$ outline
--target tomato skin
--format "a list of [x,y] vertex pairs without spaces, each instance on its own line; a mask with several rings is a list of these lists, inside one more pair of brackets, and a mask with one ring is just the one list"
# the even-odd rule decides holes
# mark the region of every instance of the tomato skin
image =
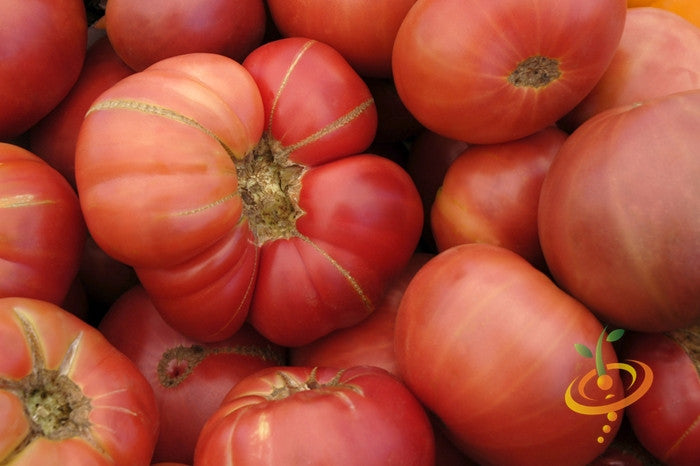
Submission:
[[[284,363],[285,349],[273,345],[263,338],[248,325],[241,327],[233,336],[216,343],[202,344],[186,337],[175,330],[164,321],[142,287],[137,286],[130,289],[114,302],[97,327],[110,343],[132,360],[147,379],[153,389],[160,411],[160,431],[152,461],[177,461],[191,464],[198,435],[207,418],[218,408],[224,396],[236,382],[245,376],[263,368]],[[175,355],[178,348],[182,349],[180,356]]]
[[[2,107],[0,114],[0,141],[4,141],[21,134],[35,124],[55,107],[68,92],[78,77],[84,60],[87,42],[87,25],[85,7],[80,0],[6,0],[0,7],[0,15],[3,19],[3,27],[0,31],[0,53],[3,63],[0,73],[0,100]],[[20,34],[16,31],[32,31]]]
[[[426,413],[421,405],[402,383],[383,369],[369,366],[357,366],[338,373],[338,369],[288,366],[264,369],[241,380],[226,396],[219,410],[210,417],[201,432],[195,452],[195,465],[234,465],[314,464],[355,465],[362,464],[433,465],[435,452],[432,430]],[[300,390],[284,395],[285,379],[300,384]],[[278,399],[268,399],[274,392],[279,394]]]
[[338,50],[361,76],[387,78],[391,77],[391,55],[394,40],[399,27],[406,14],[416,0],[355,0],[351,2],[340,0],[268,0],[268,5],[273,21],[281,33],[286,37],[306,37],[326,43]]
[[86,237],[86,230],[76,194],[64,178],[44,161],[32,153],[18,146],[0,142],[0,207],[2,218],[0,225],[0,242],[2,249],[0,265],[0,297],[21,296],[49,301],[55,304],[62,304],[77,274]]
[[537,210],[542,183],[552,161],[568,135],[556,127],[550,127],[524,138],[500,144],[482,145],[471,145],[454,160],[448,169],[431,209],[431,228],[439,252],[458,244],[474,242],[490,243],[513,250],[541,270],[545,270],[546,266],[539,242],[537,227]]
[[627,0],[627,4],[629,8],[642,7],[653,7],[663,9],[674,13],[684,18],[700,28],[700,5],[694,0]]
[[696,148],[700,146],[700,116],[697,111],[700,101],[700,89],[662,97],[634,105],[607,110],[589,119],[570,135],[555,158],[542,186],[538,219],[541,245],[549,268],[556,282],[597,314],[602,320],[629,330],[661,332],[692,325],[700,320],[700,267],[700,218],[697,214],[700,208],[700,165]]
[[[603,328],[591,312],[558,288],[543,274],[514,252],[494,245],[473,243],[456,246],[440,253],[423,266],[409,283],[398,310],[395,333],[396,356],[401,377],[424,405],[438,416],[462,450],[479,464],[585,464],[603,452],[619,427],[619,422],[610,425],[611,431],[598,443],[606,416],[583,415],[569,409],[563,398],[568,386],[595,365],[577,353],[574,346],[578,343],[594,348]],[[623,392],[618,372],[608,371],[613,380],[612,394],[619,399]],[[603,362],[610,363],[618,361],[610,344],[602,347]],[[589,394],[600,402],[607,393],[594,387]]]
[[[552,125],[575,106],[592,88],[611,60],[621,35],[627,10],[624,0],[601,0],[582,2],[575,0],[539,0],[531,2],[512,0],[486,3],[478,0],[452,0],[442,1],[418,0],[407,14],[396,36],[392,58],[393,75],[398,92],[407,108],[428,129],[450,138],[482,144],[503,142],[523,137]],[[531,57],[545,57],[552,66],[539,70],[539,77],[548,76],[544,83],[510,82],[509,78],[520,64]]]
[[583,121],[604,110],[678,92],[700,88],[700,28],[692,24],[675,14],[659,8],[631,8],[627,14],[624,30],[617,50],[610,64],[591,92],[570,112],[563,119],[561,123],[569,132],[579,126]]
[[624,338],[620,351],[620,358],[638,360],[647,364],[653,372],[653,382],[645,395],[627,408],[626,412],[636,436],[645,448],[665,464],[678,466],[683,465],[691,466],[700,462],[700,427],[697,422],[700,415],[700,377],[696,360],[690,359],[697,356],[697,333],[700,329],[696,327],[683,330],[695,334],[695,354],[682,346],[673,334],[632,332]]
[[204,52],[220,54],[239,61],[262,42],[265,31],[266,15],[263,0],[209,0],[182,2],[173,2],[165,0],[144,2],[136,0],[114,0],[105,8],[105,27],[109,38],[119,56],[134,70],[140,71],[163,59],[183,54]]
[[[149,464],[158,432],[158,413],[153,392],[146,380],[130,360],[116,349],[93,327],[55,305],[48,302],[26,298],[1,298],[0,303],[0,342],[4,356],[0,362],[0,410],[5,421],[0,426],[0,461],[26,465],[46,464],[48,458],[59,464],[119,465],[124,464],[142,465]],[[86,413],[84,430],[66,438],[50,439],[45,435],[35,436],[24,448],[12,451],[29,433],[29,422],[20,393],[32,386],[32,373],[40,380],[48,374],[58,372],[72,382],[61,385],[79,388],[79,396],[87,398],[90,406]],[[50,384],[36,386],[38,392],[47,394],[47,411],[55,399]],[[71,419],[83,419],[77,407],[70,407]]]
[[116,55],[107,37],[102,37],[88,48],[80,75],[68,94],[50,113],[29,130],[29,148],[63,175],[75,189],[75,148],[79,130],[85,115],[93,101],[104,91],[120,80],[134,72]]

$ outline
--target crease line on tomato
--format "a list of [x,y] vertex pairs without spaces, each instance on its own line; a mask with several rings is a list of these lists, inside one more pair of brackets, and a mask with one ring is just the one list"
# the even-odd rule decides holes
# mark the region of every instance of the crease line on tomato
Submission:
[[31,194],[19,194],[12,196],[4,197],[0,198],[0,208],[14,208],[32,206],[51,204],[57,203],[53,200],[41,199],[35,199],[35,196]]
[[303,45],[303,46],[297,53],[292,60],[285,74],[275,95],[271,106],[267,124],[268,130],[271,130],[273,117],[280,97],[283,91],[286,87],[293,71],[296,67],[301,58],[305,53],[316,41],[314,40],[310,40]]

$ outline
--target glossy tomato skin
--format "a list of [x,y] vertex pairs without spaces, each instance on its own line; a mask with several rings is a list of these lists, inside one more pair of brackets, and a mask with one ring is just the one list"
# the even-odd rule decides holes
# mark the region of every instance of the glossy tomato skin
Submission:
[[397,90],[409,111],[428,129],[451,138],[479,144],[498,143],[523,137],[552,125],[575,106],[593,87],[609,63],[620,39],[626,14],[625,0],[599,0],[584,2],[573,0],[539,0],[532,2],[513,0],[493,2],[454,0],[440,1],[418,0],[407,14],[397,34],[392,54],[392,68]]
[[239,61],[262,42],[265,31],[266,15],[263,0],[206,0],[182,2],[173,2],[166,0],[156,0],[145,2],[134,0],[115,0],[108,3],[105,12],[105,27],[109,38],[119,56],[134,70],[140,71],[162,59],[182,54],[203,52],[220,54]]
[[589,119],[570,135],[555,158],[542,186],[538,218],[541,245],[549,268],[556,282],[592,310],[604,321],[630,330],[661,332],[692,325],[700,320],[700,241],[700,184],[700,164],[696,148],[700,146],[700,116],[697,111],[700,100],[700,89],[671,95],[629,106],[608,110]]
[[[554,285],[550,279],[514,252],[498,246],[472,243],[456,246],[440,253],[423,266],[409,283],[398,310],[395,334],[396,356],[401,377],[424,405],[438,416],[461,449],[479,464],[552,465],[583,465],[597,457],[611,441],[619,427],[620,407],[610,423],[603,415],[583,415],[569,408],[565,401],[567,390],[580,377],[595,370],[593,361],[576,353],[575,344],[595,348],[603,328],[591,312]],[[593,383],[584,390],[592,399],[590,404],[605,403],[605,396],[609,394],[620,400],[623,391],[618,372],[610,370],[607,374],[614,379],[609,393]],[[618,361],[610,343],[601,347],[602,361],[608,364]],[[604,435],[603,424],[609,425]]]
[[431,228],[438,250],[442,251],[458,244],[478,242],[502,246],[518,253],[539,269],[546,270],[546,266],[539,242],[537,227],[537,212],[542,183],[551,163],[567,136],[565,132],[555,127],[550,127],[524,138],[499,144],[472,145],[463,151],[449,167],[431,209]]
[[27,150],[11,144],[0,143],[0,208],[2,219],[0,226],[0,243],[2,250],[0,254],[4,260],[0,261],[0,297],[21,296],[49,301],[55,304],[62,304],[77,274],[86,237],[86,230],[77,196],[66,180],[43,160]]
[[[113,346],[93,327],[53,304],[28,298],[1,298],[0,303],[0,342],[4,356],[0,364],[0,407],[4,420],[0,425],[0,461],[7,464],[37,465],[50,463],[63,464],[120,465],[149,465],[158,432],[158,413],[152,388],[133,363]],[[61,393],[68,394],[68,398],[62,398]]]
[[226,396],[221,406],[206,423],[200,435],[195,452],[195,465],[240,465],[315,464],[353,465],[364,464],[401,465],[434,465],[434,444],[431,426],[423,407],[401,382],[383,369],[369,366],[357,366],[340,372],[336,369],[286,366],[264,369],[241,380]]
[[660,8],[633,8],[628,11],[621,40],[610,64],[591,92],[570,112],[563,119],[561,124],[570,132],[587,119],[604,110],[678,92],[700,88],[700,28],[675,14]]
[[0,114],[0,141],[5,141],[26,131],[54,108],[69,91],[78,78],[86,52],[87,36],[87,25],[85,8],[81,0],[7,0],[0,7],[3,27],[0,31],[0,53],[3,63],[0,73],[0,100],[2,107]]
[[183,336],[164,321],[142,287],[135,286],[122,295],[110,308],[101,321],[98,328],[110,343],[132,360],[151,385],[157,401],[160,415],[160,430],[152,461],[175,461],[191,464],[198,435],[207,418],[218,408],[224,396],[241,378],[266,367],[283,364],[285,360],[285,350],[270,343],[254,331],[249,325],[245,325],[232,336],[219,342],[203,344]]
[[268,4],[273,21],[284,37],[305,37],[317,40],[328,44],[340,52],[360,75],[370,77],[391,78],[391,56],[393,44],[398,29],[406,14],[416,0],[356,0],[351,2],[340,0],[268,0]]
[[29,149],[45,160],[65,177],[75,189],[75,148],[79,130],[85,115],[93,101],[104,91],[120,80],[134,72],[116,54],[108,39],[103,36],[88,48],[80,75],[68,94],[50,113],[29,130]]
[[645,395],[627,408],[626,413],[635,434],[643,446],[664,464],[690,466],[700,463],[700,426],[698,422],[700,415],[700,374],[698,368],[698,334],[700,328],[696,326],[677,331],[670,334],[632,332],[624,338],[619,353],[621,358],[641,361],[648,365],[653,373],[653,382]]

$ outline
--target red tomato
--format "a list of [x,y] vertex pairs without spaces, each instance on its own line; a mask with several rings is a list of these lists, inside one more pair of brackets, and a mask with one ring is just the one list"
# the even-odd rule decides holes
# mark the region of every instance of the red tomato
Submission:
[[283,364],[285,359],[284,350],[269,343],[246,324],[230,338],[217,343],[201,344],[182,335],[164,322],[141,286],[136,286],[125,293],[112,305],[100,323],[98,328],[111,343],[134,362],[153,388],[160,412],[160,431],[152,461],[176,461],[192,464],[195,444],[200,431],[206,420],[219,406],[224,396],[241,378],[263,368]]
[[558,153],[543,183],[538,216],[541,245],[549,268],[557,283],[585,304],[604,321],[631,330],[659,332],[687,326],[700,321],[700,192],[700,161],[697,150],[700,145],[700,90],[666,96],[643,103],[609,110],[592,117],[571,134]]
[[88,49],[80,76],[66,97],[44,118],[29,130],[29,149],[45,160],[58,171],[75,187],[74,163],[76,142],[80,126],[91,104],[102,92],[133,72],[115,53],[107,37],[102,37]]
[[331,46],[341,53],[350,64],[363,76],[387,78],[391,77],[391,56],[394,39],[404,17],[416,0],[268,0],[267,4],[274,22],[281,33],[287,37],[305,37],[321,41]]
[[[396,358],[402,379],[425,406],[439,417],[462,450],[479,464],[540,465],[583,465],[597,457],[612,440],[619,426],[621,407],[608,406],[608,394],[618,401],[624,394],[618,371],[604,370],[597,379],[585,379],[584,375],[595,376],[597,365],[577,353],[577,344],[596,349],[596,358],[607,369],[618,360],[610,344],[597,346],[603,329],[591,312],[557,287],[543,274],[514,252],[497,246],[473,243],[456,246],[438,254],[420,269],[408,285],[398,309],[395,333]],[[603,410],[600,414],[582,414],[565,403],[566,395],[573,391],[589,397],[585,403]]]
[[486,145],[472,145],[465,149],[449,167],[431,209],[431,229],[439,252],[458,244],[476,242],[494,244],[514,251],[542,270],[546,268],[539,242],[537,227],[537,213],[541,185],[555,155],[567,137],[566,133],[555,127],[549,127],[530,136],[510,142]]
[[248,53],[261,44],[265,30],[266,14],[263,0],[206,0],[179,2],[167,0],[109,0],[105,10],[104,23],[108,37],[118,55],[134,70],[140,71],[160,60],[178,55],[196,52],[216,53],[241,61]]
[[2,23],[0,30],[0,55],[3,64],[0,70],[0,100],[2,107],[0,114],[0,141],[20,135],[51,111],[69,91],[78,78],[86,52],[87,38],[87,23],[84,3],[79,0],[6,0],[0,3],[0,16]]
[[249,55],[242,66],[220,55],[192,54],[166,59],[117,83],[97,100],[82,126],[76,153],[76,176],[83,211],[92,236],[107,254],[133,267],[165,320],[183,333],[197,340],[214,341],[232,335],[248,316],[258,331],[275,343],[285,346],[303,345],[338,328],[353,325],[371,313],[386,283],[407,263],[416,246],[422,225],[421,200],[408,174],[398,164],[371,154],[355,155],[371,144],[378,122],[371,94],[364,82],[335,50],[321,43],[304,39],[284,39],[264,45]]
[[1,298],[0,303],[0,345],[3,356],[0,360],[0,411],[3,421],[0,425],[0,463],[5,464],[42,465],[46,464],[137,465],[149,464],[158,432],[158,413],[152,389],[133,363],[111,345],[97,330],[71,314],[48,302],[25,298]]
[[647,7],[645,8],[633,8],[628,11],[624,29],[618,48],[610,64],[601,78],[593,89],[562,121],[562,125],[570,131],[592,116],[604,110],[645,100],[677,92],[700,88],[700,28],[694,25],[675,14],[659,8]]
[[608,65],[620,40],[626,13],[625,0],[540,0],[525,2],[519,0],[485,1],[479,0],[418,0],[406,16],[396,36],[393,51],[393,75],[398,92],[410,112],[427,128],[446,137],[480,144],[504,142],[526,136],[552,125],[579,102],[593,87]]
[[307,464],[330,465],[434,465],[434,443],[431,425],[423,407],[401,382],[383,369],[370,366],[357,366],[343,371],[328,368],[280,367],[264,369],[241,380],[226,396],[221,406],[209,419],[202,430],[195,451],[195,464],[203,466]]
[[700,370],[697,365],[700,354],[700,327],[696,326],[666,334],[656,333],[631,333],[625,336],[619,353],[622,358],[641,361],[647,364],[653,373],[653,381],[647,393],[627,408],[626,413],[636,436],[644,447],[664,464],[678,466],[685,465],[690,466],[700,464]]
[[0,143],[0,254],[0,297],[21,296],[39,299],[58,304],[62,303],[77,274],[86,237],[86,231],[77,196],[67,181],[44,161],[27,150],[15,145]]

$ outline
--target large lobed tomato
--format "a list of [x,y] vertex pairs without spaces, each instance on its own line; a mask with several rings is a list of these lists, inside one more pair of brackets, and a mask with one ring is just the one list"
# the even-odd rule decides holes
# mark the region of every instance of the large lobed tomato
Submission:
[[386,283],[409,261],[421,233],[423,213],[420,198],[410,177],[399,165],[380,156],[359,153],[370,145],[378,123],[372,97],[365,83],[335,50],[319,42],[297,38],[273,41],[253,51],[241,65],[223,56],[198,53],[169,58],[126,78],[100,96],[86,116],[77,142],[76,177],[83,212],[94,240],[113,258],[133,266],[151,298],[168,323],[194,339],[212,341],[232,336],[247,317],[260,333],[277,344],[290,347],[307,343],[335,329],[355,324],[371,313]]
[[0,3],[0,15],[2,26],[0,30],[0,100],[2,107],[0,114],[0,141],[4,141],[23,133],[53,109],[69,91],[78,78],[85,57],[87,41],[87,24],[84,3],[79,0],[6,0]]
[[265,368],[239,381],[225,397],[220,408],[211,416],[201,431],[195,451],[195,465],[200,466],[258,466],[288,464],[337,465],[429,466],[434,464],[435,447],[431,425],[424,409],[409,390],[395,377],[383,369],[371,366],[357,366],[344,370],[293,366]]
[[21,296],[44,300],[61,305],[78,272],[86,236],[86,230],[77,196],[67,181],[43,160],[27,150],[12,144],[0,143],[0,269],[0,297]]
[[660,332],[700,323],[700,182],[700,159],[697,154],[700,143],[700,89],[671,95],[605,111],[587,120],[567,138],[554,160],[543,182],[538,215],[540,241],[547,264],[556,282],[605,321],[630,330]]
[[106,340],[95,328],[53,304],[28,298],[1,298],[0,303],[0,393],[0,464],[33,465],[58,464],[107,466],[128,465],[146,465],[150,463],[159,427],[158,412],[153,390],[134,364]]
[[254,331],[249,325],[245,325],[229,338],[219,342],[201,344],[182,335],[164,322],[141,286],[135,286],[119,297],[108,310],[98,327],[107,340],[134,362],[153,388],[160,413],[160,429],[152,460],[192,463],[195,445],[200,431],[206,420],[219,406],[225,394],[243,377],[266,367],[283,364],[285,359],[285,350],[271,344]]
[[[455,246],[438,254],[421,268],[409,283],[398,308],[395,332],[395,347],[399,373],[413,393],[443,422],[451,437],[470,458],[483,465],[584,465],[599,455],[613,439],[620,425],[623,391],[618,371],[613,368],[618,359],[611,345],[600,343],[604,328],[591,312],[556,286],[549,278],[514,252],[494,245],[472,243]],[[581,345],[595,351],[595,361],[584,358],[576,350]],[[599,408],[587,412],[586,405]]]
[[479,0],[418,0],[408,12],[397,33],[393,49],[392,62],[393,75],[398,92],[407,107],[419,121],[429,129],[446,137],[480,144],[503,142],[523,137],[550,126],[570,110],[591,90],[610,62],[620,39],[627,11],[624,0],[539,0],[524,2],[520,0],[483,1]]

